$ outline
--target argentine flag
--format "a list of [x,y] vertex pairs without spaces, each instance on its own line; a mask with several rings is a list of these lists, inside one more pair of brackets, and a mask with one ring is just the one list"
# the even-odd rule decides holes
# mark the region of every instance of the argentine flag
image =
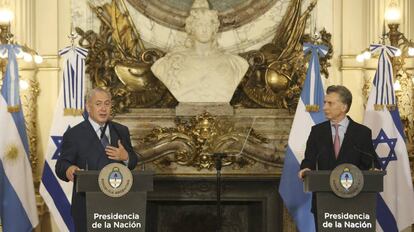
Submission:
[[325,46],[305,43],[304,48],[305,55],[311,51],[311,57],[305,81],[298,104],[289,136],[288,145],[285,157],[283,171],[279,188],[279,192],[290,214],[293,218],[300,232],[310,232],[315,231],[314,218],[311,212],[311,193],[304,193],[303,188],[303,182],[298,178],[298,174],[300,167],[300,163],[304,157],[307,140],[312,126],[324,121],[325,117],[323,111],[324,93],[320,73],[319,56],[323,56],[327,54],[328,50]]
[[16,45],[3,45],[2,49],[4,48],[8,49],[8,64],[4,81],[0,97],[0,192],[0,214],[3,232],[28,232],[38,225],[38,217],[34,189],[32,173],[29,157],[29,149],[24,117],[20,105],[20,101],[18,84],[18,69],[15,54],[13,50]]
[[392,67],[390,57],[394,56],[397,49],[393,47],[379,44],[375,44],[370,47],[372,52],[380,52],[378,65],[366,108],[364,120],[364,124],[372,130],[372,138],[374,146],[379,157],[382,169],[387,171],[387,175],[384,178],[384,191],[380,193],[377,202],[377,231],[394,232],[401,231],[414,223],[414,212],[412,209],[414,205],[414,195],[410,169],[403,128],[397,106],[393,85],[393,80]]
[[85,71],[84,66],[87,53],[86,49],[71,46],[63,49],[58,53],[65,58],[65,65],[63,73],[63,81],[55,110],[54,117],[50,133],[49,139],[40,189],[40,193],[48,207],[54,220],[60,231],[74,231],[74,226],[71,214],[71,199],[73,184],[72,182],[65,182],[59,179],[54,172],[56,162],[59,156],[64,132],[69,128],[76,125],[84,120],[82,114],[84,106],[84,77]]

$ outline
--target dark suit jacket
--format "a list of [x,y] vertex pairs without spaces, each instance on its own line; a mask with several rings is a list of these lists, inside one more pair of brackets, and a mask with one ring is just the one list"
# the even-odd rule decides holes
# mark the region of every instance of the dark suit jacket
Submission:
[[[80,169],[91,170],[100,170],[105,166],[110,163],[118,162],[124,164],[120,161],[115,161],[108,158],[102,145],[97,135],[89,121],[85,120],[74,127],[66,131],[63,136],[63,140],[61,150],[61,154],[57,161],[55,168],[55,172],[59,178],[65,181],[69,181],[66,176],[66,170],[72,165],[77,165]],[[135,168],[137,163],[137,156],[132,147],[128,128],[116,122],[109,122],[108,127],[110,131],[111,146],[118,147],[118,140],[121,140],[122,144],[127,151],[129,156],[128,167],[131,170]],[[76,185],[74,183],[72,195],[72,205],[71,209],[76,231],[86,231],[86,212],[85,193],[76,193]]]
[[[310,134],[308,138],[305,152],[305,156],[301,164],[300,169],[309,168],[315,171],[316,167],[316,162],[318,162],[318,170],[332,170],[337,166],[344,163],[349,163],[353,164],[362,170],[367,170],[371,168],[374,159],[374,166],[379,169],[380,167],[379,161],[372,142],[371,130],[365,126],[355,122],[348,116],[349,122],[339,153],[338,158],[335,157],[332,134],[330,121],[323,122],[312,127]],[[316,203],[315,198],[313,198],[312,205],[312,212],[315,212]],[[373,157],[367,154],[364,154],[363,152],[371,154]]]

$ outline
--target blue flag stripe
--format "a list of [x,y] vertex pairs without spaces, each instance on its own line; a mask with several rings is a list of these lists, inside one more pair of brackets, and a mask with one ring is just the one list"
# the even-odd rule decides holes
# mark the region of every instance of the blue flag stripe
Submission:
[[[64,108],[67,108],[66,102],[67,102],[66,98],[66,94],[65,93],[63,94],[64,102],[63,100]],[[67,87],[66,86],[65,78],[63,78],[63,89],[64,91]],[[68,66],[69,65],[66,65],[66,70]],[[68,62],[67,60],[66,63]],[[64,73],[63,75],[65,75]]]
[[[390,104],[396,104],[395,101],[395,96],[393,86],[393,82],[391,77],[390,79],[390,85],[389,87],[392,94],[391,93],[391,97],[392,103]],[[391,63],[388,63],[387,66],[388,69],[388,73],[392,73],[392,68]]]
[[399,113],[398,108],[396,110],[390,111],[391,116],[396,127],[401,137],[405,140],[405,136],[403,127]]
[[[299,178],[281,178],[280,186],[279,191],[288,210],[295,221],[298,228],[308,228],[307,232],[308,231],[312,231],[315,226],[313,220],[302,220],[305,218],[309,217],[310,212],[311,208],[311,194],[303,192],[303,182],[300,181]],[[293,177],[297,177],[300,168],[298,161],[289,146],[287,150],[284,162],[284,166],[282,176]],[[297,208],[298,204],[302,207]]]
[[[7,210],[6,212],[1,212],[0,215],[2,215],[2,221],[3,231],[12,231],[31,232],[33,228],[32,229],[32,225],[24,208],[14,189],[6,175],[1,175],[1,184],[2,199],[8,199],[6,200],[2,200],[1,203],[0,211]],[[5,174],[3,164],[0,159],[0,173]]]
[[65,223],[69,229],[70,231],[74,231],[74,226],[70,210],[71,206],[65,195],[65,194],[60,186],[49,165],[47,162],[45,162],[42,179],[42,181],[47,191],[48,191],[54,202]]
[[[77,110],[78,106],[78,100],[77,102],[78,96],[78,86],[79,76],[78,72],[76,72],[74,73],[75,77],[75,84],[74,88],[75,94],[75,107]],[[79,56],[76,56],[76,70],[78,70],[78,68]]]
[[[11,115],[16,126],[20,137],[20,139],[22,142],[27,155],[29,155],[29,149],[26,130],[24,117],[23,114],[23,110],[21,106],[19,112],[15,112],[11,113]],[[1,92],[1,93],[7,104],[9,104],[6,97],[9,89],[7,86],[3,85]],[[18,103],[20,104],[20,96],[18,99]],[[7,75],[6,78],[8,78]]]
[[378,222],[383,230],[383,231],[388,232],[398,232],[398,229],[396,221],[392,213],[389,209],[383,198],[382,198],[380,194],[377,194],[377,218]]
[[[83,82],[84,66],[85,65],[81,65],[81,71],[80,75],[81,79],[80,85],[81,85],[80,89],[81,93],[81,96],[84,96],[83,90],[84,92]],[[85,99],[81,99],[81,107],[83,110],[84,106],[84,103]]]

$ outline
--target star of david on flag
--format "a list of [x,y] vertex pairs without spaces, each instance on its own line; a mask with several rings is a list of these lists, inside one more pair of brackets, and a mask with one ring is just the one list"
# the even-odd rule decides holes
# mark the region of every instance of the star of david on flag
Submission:
[[84,120],[82,114],[84,106],[84,86],[85,59],[87,55],[87,51],[82,48],[74,47],[70,46],[63,49],[58,53],[66,59],[65,62],[66,65],[63,71],[62,85],[60,89],[49,139],[40,189],[40,193],[44,199],[60,231],[74,231],[74,226],[71,215],[71,198],[73,182],[65,182],[61,180],[56,176],[54,171],[57,160],[60,155],[62,140],[64,132],[68,129]]
[[412,208],[414,205],[414,195],[410,169],[403,127],[396,102],[395,93],[393,87],[393,78],[392,67],[390,59],[395,53],[397,48],[379,44],[375,44],[371,46],[371,51],[380,53],[377,70],[372,85],[366,108],[364,120],[364,124],[372,130],[372,138],[374,147],[379,157],[383,170],[387,171],[387,175],[384,178],[384,191],[378,195],[377,202],[377,231],[394,232],[403,230],[410,226],[414,223],[414,212]]
[[383,129],[381,129],[378,135],[373,141],[374,149],[377,149],[378,145],[383,144],[387,144],[389,150],[388,154],[384,154],[385,156],[379,158],[381,166],[381,167],[385,171],[390,161],[392,161],[397,160],[396,151],[395,153],[395,148],[397,140],[397,138],[388,138],[388,137]]

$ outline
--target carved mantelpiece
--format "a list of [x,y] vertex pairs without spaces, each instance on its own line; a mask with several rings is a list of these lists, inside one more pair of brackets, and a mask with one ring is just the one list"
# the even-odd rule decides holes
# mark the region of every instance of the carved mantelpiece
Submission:
[[[278,193],[278,187],[283,164],[284,154],[293,117],[287,110],[273,109],[234,109],[234,116],[214,116],[207,114],[203,114],[195,116],[176,116],[175,109],[138,109],[134,108],[128,113],[116,115],[115,120],[129,127],[134,148],[141,156],[140,168],[155,171],[154,191],[149,194],[148,198],[147,227],[157,231],[182,231],[202,225],[203,231],[215,231],[208,228],[214,228],[216,210],[215,206],[216,194],[216,171],[208,155],[205,162],[181,162],[178,150],[184,147],[196,153],[187,153],[196,161],[200,156],[196,140],[213,135],[208,146],[231,134],[235,140],[236,152],[241,150],[240,144],[247,140],[246,145],[238,159],[230,158],[222,169],[223,183],[222,187],[223,213],[223,231],[295,231],[294,224],[284,208]],[[167,217],[168,212],[174,212],[175,218]],[[201,219],[197,225],[190,222]],[[245,163],[237,162],[246,159]],[[254,129],[249,133],[250,127]]]
[[185,117],[176,117],[174,109],[132,109],[130,113],[117,115],[115,119],[129,127],[134,148],[141,156],[140,166],[145,162],[145,168],[153,170],[158,174],[167,175],[181,175],[196,174],[210,175],[215,173],[211,155],[215,152],[227,152],[232,156],[225,160],[223,171],[224,174],[239,175],[247,174],[254,175],[280,176],[290,128],[293,116],[287,110],[265,109],[235,109],[234,116],[213,116],[209,114]]

